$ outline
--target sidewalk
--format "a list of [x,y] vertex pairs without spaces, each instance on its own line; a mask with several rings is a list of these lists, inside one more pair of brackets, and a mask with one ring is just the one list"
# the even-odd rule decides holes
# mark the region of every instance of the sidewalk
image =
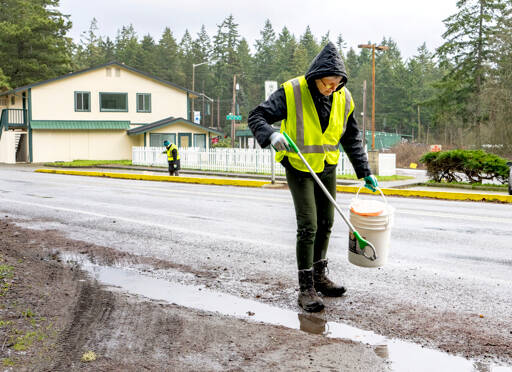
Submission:
[[[191,183],[250,187],[287,188],[286,178],[282,176],[275,176],[275,183],[272,184],[270,175],[263,175],[232,173],[225,173],[189,170],[181,170],[179,177],[169,176],[166,168],[114,165],[105,165],[92,168],[61,168],[39,169],[35,172],[117,178],[185,183]],[[423,185],[428,179],[424,170],[398,169],[396,174],[414,177],[410,179],[397,181],[381,181],[380,185],[385,195],[392,196],[415,197],[451,200],[464,200],[507,203],[512,203],[512,195],[508,195],[506,189],[499,191],[476,190],[464,188],[442,187],[432,187]],[[337,180],[337,192],[356,193],[363,183],[359,180]],[[362,188],[360,193],[370,193],[368,189]]]

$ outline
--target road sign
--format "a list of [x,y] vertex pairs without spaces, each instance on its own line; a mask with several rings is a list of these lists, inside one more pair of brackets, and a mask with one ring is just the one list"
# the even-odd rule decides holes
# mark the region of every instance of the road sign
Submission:
[[277,88],[278,86],[277,81],[265,81],[265,100],[268,100],[269,96],[279,88]]
[[199,124],[200,124],[201,118],[201,112],[199,111],[194,111],[194,123]]
[[240,120],[238,121],[242,120],[242,115],[234,115],[230,114],[226,116],[226,120]]

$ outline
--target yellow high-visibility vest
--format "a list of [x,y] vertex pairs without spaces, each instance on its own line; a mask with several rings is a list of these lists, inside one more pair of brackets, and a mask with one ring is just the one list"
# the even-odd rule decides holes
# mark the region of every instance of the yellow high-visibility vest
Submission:
[[[179,160],[180,158],[178,150],[178,148],[175,144],[171,144],[169,148],[167,148],[167,155],[168,161],[170,161]],[[177,155],[176,159],[174,159],[171,151],[175,149],[177,151]]]
[[[284,130],[295,143],[314,171],[318,173],[323,172],[325,163],[337,165],[340,153],[339,141],[344,131],[349,115],[354,111],[354,104],[350,92],[345,87],[334,93],[328,127],[323,133],[318,115],[304,75],[283,83],[287,105],[287,118],[281,123],[281,134]],[[298,155],[293,151],[281,151],[276,153],[276,161],[280,162],[287,155],[290,163],[297,170],[308,172],[307,168]]]

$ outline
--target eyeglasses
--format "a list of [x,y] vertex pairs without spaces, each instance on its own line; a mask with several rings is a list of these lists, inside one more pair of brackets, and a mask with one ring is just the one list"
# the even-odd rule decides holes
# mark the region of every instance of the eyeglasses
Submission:
[[322,84],[326,89],[330,90],[334,90],[334,91],[343,86],[344,86],[345,81],[344,83],[343,78],[337,85],[334,83],[327,83],[327,84],[323,81],[323,77],[322,79],[319,79]]

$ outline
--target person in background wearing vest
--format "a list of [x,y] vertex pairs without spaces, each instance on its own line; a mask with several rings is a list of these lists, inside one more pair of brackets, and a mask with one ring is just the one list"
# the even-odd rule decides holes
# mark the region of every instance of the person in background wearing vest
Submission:
[[[286,178],[294,203],[297,223],[296,254],[298,269],[299,290],[298,303],[303,309],[309,312],[321,311],[324,307],[322,299],[318,296],[318,292],[329,297],[340,297],[347,291],[344,287],[333,282],[326,276],[327,262],[326,256],[334,218],[334,207],[316,183],[296,153],[292,151],[282,133],[284,130],[291,137],[322,182],[334,198],[336,197],[336,168],[340,154],[339,143],[343,146],[354,168],[358,178],[364,178],[366,187],[375,192],[378,184],[369,167],[367,157],[362,145],[361,135],[354,117],[354,104],[349,91],[344,87],[347,81],[347,74],[340,54],[333,43],[329,42],[313,60],[306,74],[286,82],[264,102],[251,111],[248,118],[248,125],[260,145],[264,148],[271,144],[277,152],[276,159],[286,168]],[[275,132],[271,124],[282,120],[281,132]]]
[[179,176],[179,170],[181,169],[180,164],[180,157],[179,155],[177,146],[174,144],[172,144],[167,140],[164,141],[164,145],[167,149],[161,153],[167,153],[168,165],[169,175],[174,176]]

